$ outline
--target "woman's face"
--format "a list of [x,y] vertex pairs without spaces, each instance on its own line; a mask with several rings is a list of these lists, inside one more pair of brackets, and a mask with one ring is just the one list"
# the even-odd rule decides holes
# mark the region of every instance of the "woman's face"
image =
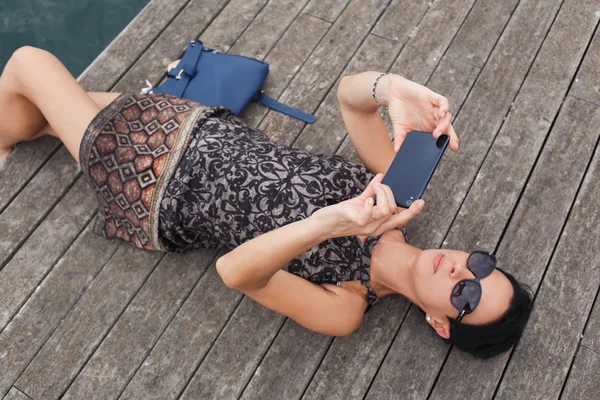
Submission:
[[[412,275],[416,297],[421,307],[430,318],[428,322],[440,333],[434,324],[448,324],[444,327],[449,329],[447,317],[456,319],[459,313],[452,305],[450,301],[451,292],[456,284],[463,279],[475,279],[474,275],[467,267],[467,261],[469,253],[459,251],[440,249],[423,251],[417,259]],[[495,270],[491,274],[480,281],[482,292],[481,301],[473,313],[466,315],[462,321],[466,324],[474,324],[478,325],[491,323],[499,319],[506,312],[513,295],[512,285],[502,272]]]

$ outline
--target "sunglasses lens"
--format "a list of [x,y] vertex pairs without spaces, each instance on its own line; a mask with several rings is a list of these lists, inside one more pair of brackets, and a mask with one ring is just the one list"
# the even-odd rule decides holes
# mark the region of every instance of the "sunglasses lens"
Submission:
[[460,312],[464,310],[467,314],[473,311],[478,304],[481,298],[481,287],[476,282],[470,281],[460,281],[454,288],[451,294],[451,304]]
[[479,280],[491,274],[495,268],[496,264],[495,258],[491,255],[487,253],[481,252],[474,252],[469,256],[468,263],[468,267]]

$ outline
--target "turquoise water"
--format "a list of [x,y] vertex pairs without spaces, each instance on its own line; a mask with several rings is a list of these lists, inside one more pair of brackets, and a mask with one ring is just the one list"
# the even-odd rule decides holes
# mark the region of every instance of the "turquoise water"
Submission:
[[48,50],[57,56],[76,78],[95,58],[123,29],[150,0],[0,0],[0,72],[14,51],[24,45],[30,45]]

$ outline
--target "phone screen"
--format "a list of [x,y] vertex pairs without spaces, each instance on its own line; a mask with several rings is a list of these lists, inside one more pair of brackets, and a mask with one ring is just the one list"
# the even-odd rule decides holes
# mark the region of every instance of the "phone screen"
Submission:
[[443,135],[436,140],[430,132],[410,131],[407,136],[385,175],[382,183],[389,186],[393,193],[398,206],[408,208],[413,202],[422,197],[426,187],[432,176],[449,142],[449,136]]

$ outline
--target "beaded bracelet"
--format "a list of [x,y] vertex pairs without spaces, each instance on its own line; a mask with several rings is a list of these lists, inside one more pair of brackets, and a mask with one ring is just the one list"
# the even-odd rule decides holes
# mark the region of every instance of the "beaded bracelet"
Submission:
[[385,76],[390,74],[390,72],[387,72],[380,74],[376,79],[374,83],[373,90],[373,95],[372,93],[375,103],[378,105],[376,106],[386,109],[389,107],[385,107],[380,104],[376,96],[376,91],[377,85],[380,79]]

